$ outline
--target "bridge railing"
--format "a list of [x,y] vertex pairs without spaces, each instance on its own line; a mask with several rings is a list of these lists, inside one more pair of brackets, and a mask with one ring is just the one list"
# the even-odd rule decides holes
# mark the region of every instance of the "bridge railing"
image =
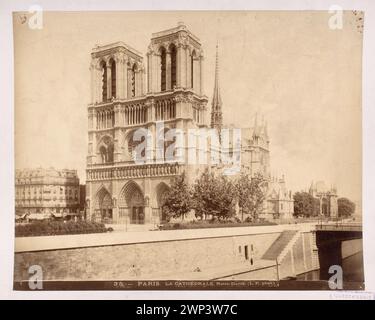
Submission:
[[333,224],[320,224],[316,225],[316,230],[323,231],[362,231],[362,225],[359,223],[341,223],[337,224],[331,223]]

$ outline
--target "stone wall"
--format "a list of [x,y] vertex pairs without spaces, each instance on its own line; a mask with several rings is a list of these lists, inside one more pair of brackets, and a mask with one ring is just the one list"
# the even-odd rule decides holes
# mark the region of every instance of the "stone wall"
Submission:
[[244,280],[264,280],[277,281],[277,269],[276,265],[271,267],[262,268],[254,270],[253,270],[249,272],[238,274],[233,275],[229,277],[222,278],[219,280],[235,280],[239,281]]
[[302,234],[301,233],[301,237],[299,237],[294,246],[292,251],[294,264],[294,271],[295,275],[303,273],[310,270],[306,270],[305,264],[305,260],[304,258],[305,254],[303,246],[303,241],[304,235]]
[[360,252],[363,251],[363,243],[362,239],[352,239],[354,240],[343,241],[341,245],[342,251],[342,258],[344,259]]
[[305,251],[306,252],[312,252],[311,256],[307,254],[305,257],[305,261],[306,269],[308,270],[312,270],[315,268],[317,268],[317,264],[316,266],[313,259],[314,252],[313,251],[313,238],[310,233],[304,233],[303,236],[303,243]]
[[280,279],[287,277],[294,277],[297,275],[305,273],[310,271],[319,269],[319,264],[317,256],[317,251],[313,232],[300,232],[294,242],[284,256],[279,262],[279,273]]
[[246,259],[244,247],[248,248],[248,259],[252,258],[256,262],[279,235],[279,231],[274,233],[236,236],[200,239],[194,239],[174,241],[166,241],[132,244],[111,245],[91,247],[29,252],[20,252],[15,254],[15,264],[14,277],[16,281],[29,279],[28,268],[32,265],[40,265],[43,270],[43,279],[48,280],[111,280],[120,279],[124,280],[165,277],[167,275],[177,275],[181,273],[192,272],[198,268],[203,271],[208,268],[221,267],[226,265],[241,264]]
[[[14,281],[29,280],[28,268],[32,265],[39,265],[43,268],[43,280],[131,280],[150,279],[193,280],[198,278],[206,280],[222,278],[231,279],[244,279],[251,280],[255,279],[272,280],[281,279],[314,270],[319,268],[316,262],[316,246],[313,232],[299,232],[285,248],[278,260],[278,268],[275,261],[261,259],[266,251],[280,235],[280,227],[262,227],[273,231],[261,233],[255,233],[254,229],[249,228],[249,234],[241,234],[239,230],[215,230],[221,236],[214,235],[214,230],[190,230],[196,236],[188,238],[189,233],[180,231],[179,235],[185,235],[184,239],[167,239],[168,231],[149,233],[149,241],[140,243],[120,243],[104,241],[111,237],[115,240],[115,235],[101,235],[102,239],[94,243],[78,246],[78,239],[72,238],[71,245],[59,249],[50,242],[51,246],[26,249],[25,245],[17,245],[18,249],[15,254]],[[131,233],[119,233],[116,235],[130,237]],[[155,236],[163,236],[158,241]],[[83,235],[78,237],[90,237]]]
[[289,251],[285,256],[283,260],[280,262],[279,263],[278,267],[279,279],[283,279],[289,276],[294,276],[295,274],[294,269],[294,265],[293,256],[291,251]]

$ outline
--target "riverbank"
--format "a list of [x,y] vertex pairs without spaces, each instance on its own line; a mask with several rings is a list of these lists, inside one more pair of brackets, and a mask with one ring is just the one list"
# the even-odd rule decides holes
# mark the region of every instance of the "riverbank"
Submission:
[[[316,254],[313,234],[314,224],[287,225],[250,227],[143,232],[116,232],[109,234],[60,236],[48,237],[23,238],[16,239],[16,247],[14,276],[16,281],[26,280],[29,276],[28,269],[30,265],[40,265],[43,271],[43,279],[50,281],[127,280],[145,280],[175,279],[188,280],[218,280],[247,274],[246,278],[252,280],[277,280],[316,268]],[[274,256],[266,253],[271,247]],[[290,234],[289,238],[283,237],[284,234]]]

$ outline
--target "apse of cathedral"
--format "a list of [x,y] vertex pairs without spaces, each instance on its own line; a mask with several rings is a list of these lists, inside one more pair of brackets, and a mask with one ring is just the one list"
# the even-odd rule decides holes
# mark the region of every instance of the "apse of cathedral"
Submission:
[[[168,191],[172,179],[184,172],[189,182],[193,182],[206,167],[218,171],[226,169],[222,162],[212,163],[211,149],[204,148],[197,141],[202,130],[214,129],[218,134],[218,152],[232,155],[237,151],[237,158],[239,165],[232,173],[239,174],[243,170],[252,176],[258,172],[269,182],[269,192],[275,189],[270,176],[270,156],[267,123],[255,117],[252,127],[242,129],[238,141],[222,147],[223,139],[221,132],[231,128],[223,123],[223,105],[220,93],[218,47],[216,51],[215,84],[211,106],[210,126],[206,125],[208,99],[203,89],[204,77],[204,52],[199,38],[192,34],[182,22],[176,27],[152,34],[145,61],[141,53],[127,44],[120,42],[95,47],[91,54],[91,101],[88,107],[88,141],[86,203],[89,219],[117,223],[146,224],[157,224],[166,220],[162,208],[163,195]],[[293,209],[291,194],[283,189],[283,195],[272,193],[273,197],[272,202],[265,203],[264,216],[278,218],[292,215]],[[209,161],[188,161],[199,158],[203,154]],[[173,144],[172,160],[167,152]]]

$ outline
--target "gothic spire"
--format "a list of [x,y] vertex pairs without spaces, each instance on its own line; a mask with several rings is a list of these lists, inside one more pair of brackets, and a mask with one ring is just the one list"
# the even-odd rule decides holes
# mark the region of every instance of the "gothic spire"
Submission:
[[219,68],[218,47],[218,43],[216,46],[216,56],[215,75],[215,79],[213,96],[212,100],[211,119],[211,126],[212,128],[216,128],[220,130],[222,126],[222,102],[220,93],[219,80]]

